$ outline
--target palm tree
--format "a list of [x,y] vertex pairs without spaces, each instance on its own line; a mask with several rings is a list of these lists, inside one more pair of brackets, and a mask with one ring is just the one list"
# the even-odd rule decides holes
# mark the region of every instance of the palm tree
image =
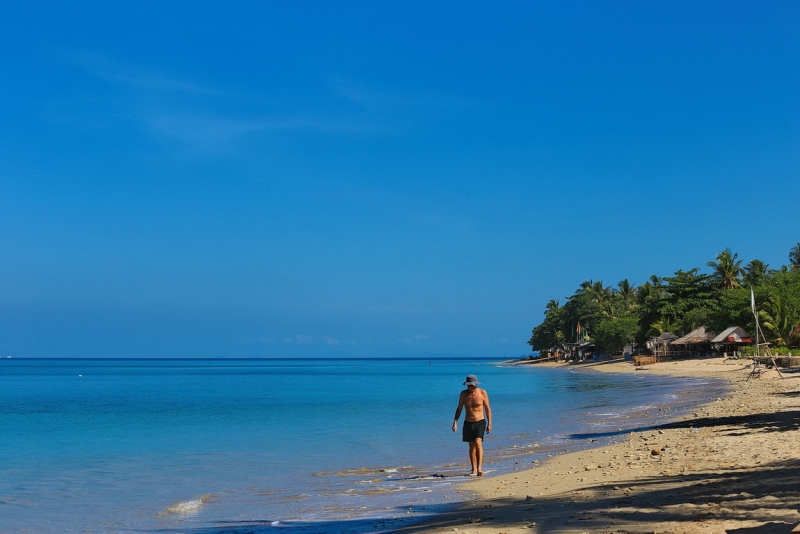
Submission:
[[665,317],[651,324],[650,329],[647,334],[649,336],[659,336],[667,332],[678,333],[680,332],[680,326],[678,322],[668,317]]
[[649,280],[636,288],[636,296],[639,303],[642,304],[650,300],[655,300],[660,299],[663,295],[663,291],[664,289],[662,279],[655,275],[651,275]]
[[637,300],[641,305],[649,300],[660,297],[660,291],[656,288],[649,282],[646,282],[638,287],[636,293]]
[[625,310],[629,310],[632,306],[635,300],[636,292],[636,287],[626,279],[624,279],[618,283],[618,289],[616,293],[624,306]]
[[560,308],[560,303],[558,299],[551,299],[546,305],[546,312],[555,311],[559,310]]
[[624,311],[622,307],[622,303],[619,299],[614,298],[610,299],[606,299],[600,302],[601,312],[604,316],[611,319],[615,319],[620,317]]
[[743,284],[749,287],[755,287],[761,285],[769,275],[769,265],[758,259],[753,259],[744,267]]
[[762,320],[762,325],[767,331],[773,335],[773,340],[777,345],[788,346],[793,340],[794,333],[800,322],[800,315],[797,310],[788,305],[778,294],[773,294],[766,302],[763,309],[758,312]]
[[725,289],[729,289],[740,286],[740,278],[742,271],[741,264],[743,260],[737,260],[738,254],[733,253],[727,247],[724,251],[717,255],[716,262],[709,262],[706,264],[714,270],[712,277]]
[[589,281],[583,283],[581,286],[582,290],[590,296],[595,302],[601,303],[612,296],[612,291],[610,287],[605,287],[601,281],[593,282]]

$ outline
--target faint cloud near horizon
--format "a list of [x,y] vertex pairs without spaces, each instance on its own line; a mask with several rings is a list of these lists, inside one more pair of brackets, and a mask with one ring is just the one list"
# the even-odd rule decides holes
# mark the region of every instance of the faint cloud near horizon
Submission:
[[332,345],[339,345],[340,341],[338,339],[325,335],[327,336],[323,336],[322,340],[325,344]]
[[391,315],[398,314],[414,316],[421,316],[449,314],[455,315],[474,312],[473,307],[446,306],[448,307],[434,306],[426,307],[407,305],[386,305],[382,306],[366,305],[346,305],[338,304],[336,305],[329,305],[324,308],[332,311],[341,312],[345,312],[379,314],[387,314]]
[[304,345],[322,343],[328,345],[340,345],[340,340],[327,335],[318,338],[314,336],[298,334],[294,338],[290,338],[285,341],[296,344],[300,344]]
[[275,344],[275,340],[261,337],[262,338],[248,338],[243,341],[246,344],[260,344],[271,345]]
[[413,345],[428,339],[428,336],[426,335],[417,334],[409,338],[402,338],[398,341],[407,345]]

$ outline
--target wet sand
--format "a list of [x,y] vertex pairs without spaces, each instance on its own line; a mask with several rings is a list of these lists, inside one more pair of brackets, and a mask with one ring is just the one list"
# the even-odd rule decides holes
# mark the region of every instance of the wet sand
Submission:
[[[800,521],[800,371],[785,371],[782,379],[774,369],[750,379],[749,361],[717,358],[661,363],[638,369],[630,362],[618,361],[587,365],[601,372],[668,374],[675,376],[724,378],[733,386],[729,393],[676,420],[647,430],[631,432],[623,441],[611,445],[553,457],[531,469],[475,480],[462,486],[466,500],[454,511],[439,514],[422,524],[398,530],[404,533],[455,532],[474,534],[549,533],[727,533],[756,534],[789,533]],[[479,498],[466,498],[477,493]]]

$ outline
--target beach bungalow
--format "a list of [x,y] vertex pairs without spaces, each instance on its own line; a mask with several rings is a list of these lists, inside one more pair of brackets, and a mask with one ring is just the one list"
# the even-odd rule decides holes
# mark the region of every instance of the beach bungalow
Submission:
[[739,357],[739,348],[746,345],[751,345],[754,343],[752,337],[740,327],[734,326],[728,328],[714,338],[711,342],[714,349],[720,352],[725,357]]
[[710,355],[712,351],[712,340],[717,336],[712,330],[708,330],[706,326],[702,326],[669,343],[671,352],[678,356],[688,356],[693,357]]

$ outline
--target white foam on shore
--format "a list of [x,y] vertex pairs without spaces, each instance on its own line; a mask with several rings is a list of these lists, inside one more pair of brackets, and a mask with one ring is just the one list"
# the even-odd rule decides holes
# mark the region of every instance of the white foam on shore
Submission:
[[168,507],[158,515],[180,514],[183,515],[195,514],[208,502],[215,496],[212,494],[204,494],[204,495],[185,501],[175,503]]

